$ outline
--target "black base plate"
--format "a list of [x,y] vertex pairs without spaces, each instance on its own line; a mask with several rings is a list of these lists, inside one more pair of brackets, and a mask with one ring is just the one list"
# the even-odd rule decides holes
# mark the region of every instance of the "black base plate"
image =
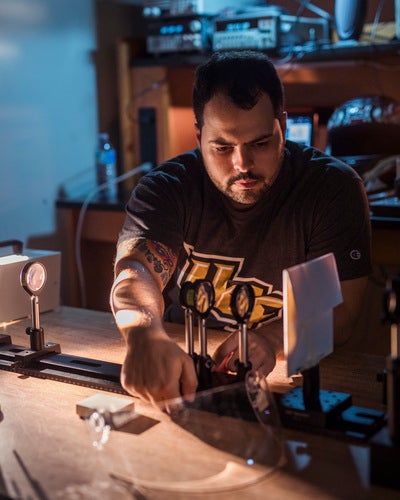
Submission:
[[387,424],[386,412],[359,407],[352,405],[352,399],[349,394],[333,391],[319,390],[321,408],[317,410],[306,408],[303,399],[303,391],[301,387],[297,387],[284,394],[276,394],[280,416],[283,426],[308,432],[326,435],[352,441],[366,441]]

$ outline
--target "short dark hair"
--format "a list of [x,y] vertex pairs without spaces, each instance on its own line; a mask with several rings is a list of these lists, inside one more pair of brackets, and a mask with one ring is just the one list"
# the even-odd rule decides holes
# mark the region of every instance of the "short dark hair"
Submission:
[[267,94],[271,100],[275,115],[278,116],[284,110],[284,93],[282,83],[274,65],[264,53],[250,50],[227,50],[214,52],[208,60],[200,65],[196,70],[193,92],[193,108],[198,127],[203,127],[203,118],[204,108],[208,101],[217,93],[222,93],[231,99],[234,104],[243,109],[252,109],[263,93]]

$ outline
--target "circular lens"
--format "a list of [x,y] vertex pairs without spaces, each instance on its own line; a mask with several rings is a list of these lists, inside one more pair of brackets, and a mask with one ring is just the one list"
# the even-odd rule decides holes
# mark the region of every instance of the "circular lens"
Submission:
[[245,284],[238,284],[235,288],[232,294],[231,299],[231,309],[233,314],[235,318],[238,322],[242,322],[248,319],[252,312],[254,305],[255,298],[253,289],[251,285]]
[[215,295],[214,288],[211,282],[206,280],[197,280],[194,285],[195,286],[194,291],[194,309],[200,316],[205,317],[208,315],[214,305]]
[[35,262],[30,262],[24,266],[21,272],[21,276],[20,280],[23,287],[29,294],[34,295],[38,295],[41,291],[46,283],[47,275],[46,269],[44,265],[37,261]]

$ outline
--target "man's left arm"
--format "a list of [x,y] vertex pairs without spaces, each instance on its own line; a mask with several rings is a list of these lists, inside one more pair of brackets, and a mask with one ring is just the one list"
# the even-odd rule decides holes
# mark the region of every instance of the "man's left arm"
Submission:
[[343,302],[334,309],[334,342],[336,348],[343,345],[350,339],[357,320],[360,314],[363,301],[368,280],[368,276],[355,279],[341,281],[341,289],[343,298]]

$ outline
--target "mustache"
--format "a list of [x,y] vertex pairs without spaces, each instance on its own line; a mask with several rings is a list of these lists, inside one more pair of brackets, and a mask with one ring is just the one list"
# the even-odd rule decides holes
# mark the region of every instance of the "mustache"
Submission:
[[243,180],[263,180],[263,177],[259,175],[255,175],[255,174],[251,172],[246,172],[248,173],[239,174],[236,176],[229,179],[228,183],[228,187],[234,184],[235,182]]

